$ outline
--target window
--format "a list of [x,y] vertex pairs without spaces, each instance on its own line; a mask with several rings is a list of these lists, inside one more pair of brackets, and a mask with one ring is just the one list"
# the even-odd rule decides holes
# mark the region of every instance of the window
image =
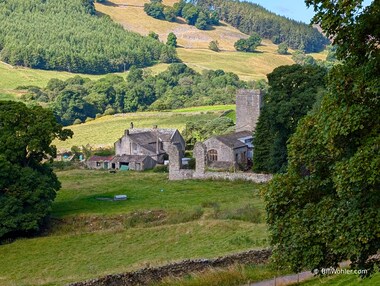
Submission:
[[216,161],[218,160],[218,156],[217,151],[218,150],[212,149],[208,151],[208,160],[211,161]]

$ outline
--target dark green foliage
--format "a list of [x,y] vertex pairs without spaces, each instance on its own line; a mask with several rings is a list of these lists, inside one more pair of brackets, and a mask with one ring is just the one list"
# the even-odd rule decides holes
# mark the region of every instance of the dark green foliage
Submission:
[[164,8],[165,6],[159,2],[155,1],[151,1],[151,3],[145,3],[144,6],[144,11],[150,16],[157,19],[165,19]]
[[50,145],[55,138],[64,140],[73,134],[70,130],[62,130],[62,126],[57,123],[51,111],[37,106],[30,108],[20,102],[0,101],[0,217],[0,240],[33,231],[37,231],[49,212],[56,193],[60,187],[60,183],[50,167],[41,161],[51,157],[55,157],[56,153],[55,147]]
[[144,4],[144,10],[148,15],[158,19],[165,20],[172,22],[175,22],[177,16],[182,17],[186,20],[187,24],[192,25],[201,30],[206,30],[210,26],[215,25],[219,25],[219,15],[214,11],[211,12],[207,9],[200,9],[192,3],[186,3],[186,1],[181,0],[173,5],[173,7],[163,5],[160,1],[152,1],[149,3]]
[[61,124],[66,125],[85,122],[103,115],[110,115],[122,112],[131,112],[148,109],[163,110],[192,106],[222,104],[229,104],[234,102],[234,95],[237,88],[247,87],[247,83],[243,82],[233,73],[226,73],[222,70],[210,71],[205,71],[202,75],[197,73],[183,64],[171,64],[167,70],[155,76],[148,73],[144,74],[142,69],[132,66],[125,81],[121,76],[109,75],[97,81],[93,81],[77,76],[64,81],[53,79],[49,81],[46,88],[30,87],[28,95],[25,99],[46,102],[51,106],[57,119]]
[[166,6],[164,9],[164,12],[165,20],[171,22],[175,22],[176,20],[176,10],[175,12],[174,8]]
[[196,22],[200,11],[198,8],[193,5],[189,3],[187,3],[182,10],[182,16],[186,21],[189,25],[195,25]]
[[306,55],[303,51],[298,51],[300,50],[293,52],[292,56],[292,60],[298,64],[301,65],[315,65],[316,63],[315,59],[311,56],[310,55]]
[[201,11],[199,14],[197,19],[195,23],[195,27],[201,30],[206,30],[210,21],[210,20],[207,14]]
[[262,38],[274,40],[275,45],[285,41],[292,49],[301,49],[307,52],[318,52],[324,49],[324,46],[330,42],[320,33],[315,29],[303,23],[288,19],[270,12],[257,4],[243,1],[223,0],[198,0],[196,5],[202,9],[214,9],[218,14],[220,19],[230,24],[246,34],[258,33]]
[[350,260],[354,269],[369,269],[368,275],[378,270],[379,262],[367,260],[372,255],[378,253],[380,246],[380,192],[380,116],[380,84],[379,80],[380,68],[380,51],[378,47],[380,36],[379,23],[380,1],[373,1],[365,10],[358,4],[363,1],[305,1],[310,5],[316,5],[317,14],[314,21],[320,24],[328,35],[334,35],[334,42],[337,46],[337,58],[343,62],[334,66],[329,73],[328,91],[324,96],[319,107],[302,119],[288,146],[289,160],[288,173],[275,177],[265,189],[266,194],[268,221],[276,263],[290,265],[294,270],[336,267],[339,261]]
[[288,45],[285,43],[280,43],[278,47],[278,51],[277,49],[278,54],[284,55],[288,54]]
[[[163,44],[158,43],[149,37],[143,37],[133,33],[125,31],[120,25],[113,23],[108,17],[99,17],[94,15],[93,4],[91,0],[62,0],[48,1],[32,0],[28,1],[18,0],[11,0],[4,2],[0,2],[0,53],[0,59],[12,65],[19,65],[41,69],[62,70],[94,74],[122,71],[132,65],[147,66],[157,62],[164,51],[168,53]],[[175,55],[175,50],[169,51]]]
[[240,39],[236,42],[235,42],[234,46],[237,51],[252,52],[254,52],[257,47],[261,44],[261,38],[257,33],[253,33],[248,39]]
[[177,45],[177,38],[175,34],[171,32],[168,35],[166,45],[167,45],[171,47],[176,47]]
[[262,109],[256,129],[254,141],[254,171],[258,172],[273,173],[285,171],[287,166],[287,142],[289,138],[295,131],[298,122],[311,109],[320,93],[324,91],[326,71],[325,69],[317,66],[307,66],[294,65],[290,66],[283,66],[275,69],[272,73],[268,74],[269,91],[266,95],[265,99],[265,103]]
[[159,35],[156,33],[152,31],[150,32],[149,32],[148,36],[156,40],[159,40]]
[[220,51],[219,44],[217,40],[213,41],[212,40],[209,44],[209,49],[213,51],[218,52]]
[[213,136],[225,134],[230,133],[234,131],[234,124],[233,120],[227,117],[222,117],[209,121],[187,122],[184,130],[182,134],[186,142],[186,146],[190,151],[196,142],[201,142]]

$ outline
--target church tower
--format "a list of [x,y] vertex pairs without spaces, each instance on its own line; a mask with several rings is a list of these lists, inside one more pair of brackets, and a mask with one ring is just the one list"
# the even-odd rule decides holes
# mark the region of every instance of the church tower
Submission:
[[236,100],[236,132],[245,131],[254,131],[260,114],[260,110],[263,103],[263,93],[259,90],[252,90],[242,89],[237,91]]

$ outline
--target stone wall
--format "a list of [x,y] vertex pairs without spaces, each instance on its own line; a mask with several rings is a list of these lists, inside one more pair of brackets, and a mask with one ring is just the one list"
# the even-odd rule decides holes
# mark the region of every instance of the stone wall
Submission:
[[267,249],[262,250],[253,250],[245,252],[212,259],[208,259],[186,260],[181,262],[169,264],[164,266],[153,268],[146,268],[133,272],[129,272],[121,274],[110,275],[100,278],[83,282],[80,282],[69,284],[69,286],[123,286],[146,285],[150,283],[157,282],[166,277],[180,277],[189,273],[203,271],[209,268],[222,267],[227,267],[236,264],[262,264],[267,262],[271,254],[271,250]]
[[203,143],[197,142],[194,148],[194,154],[196,161],[196,170],[187,170],[181,169],[181,155],[179,146],[174,145],[170,146],[168,151],[169,157],[169,180],[176,180],[199,179],[204,179],[227,180],[242,180],[251,181],[257,183],[264,183],[269,181],[272,179],[272,175],[268,174],[261,174],[242,172],[206,172],[207,160],[206,147]]

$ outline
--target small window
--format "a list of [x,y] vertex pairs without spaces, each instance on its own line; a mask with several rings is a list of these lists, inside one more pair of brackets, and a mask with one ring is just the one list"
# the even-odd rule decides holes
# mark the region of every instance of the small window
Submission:
[[101,162],[96,162],[96,167],[100,167],[101,166]]
[[211,161],[218,161],[218,157],[217,150],[213,149],[212,149],[208,151],[208,160]]

